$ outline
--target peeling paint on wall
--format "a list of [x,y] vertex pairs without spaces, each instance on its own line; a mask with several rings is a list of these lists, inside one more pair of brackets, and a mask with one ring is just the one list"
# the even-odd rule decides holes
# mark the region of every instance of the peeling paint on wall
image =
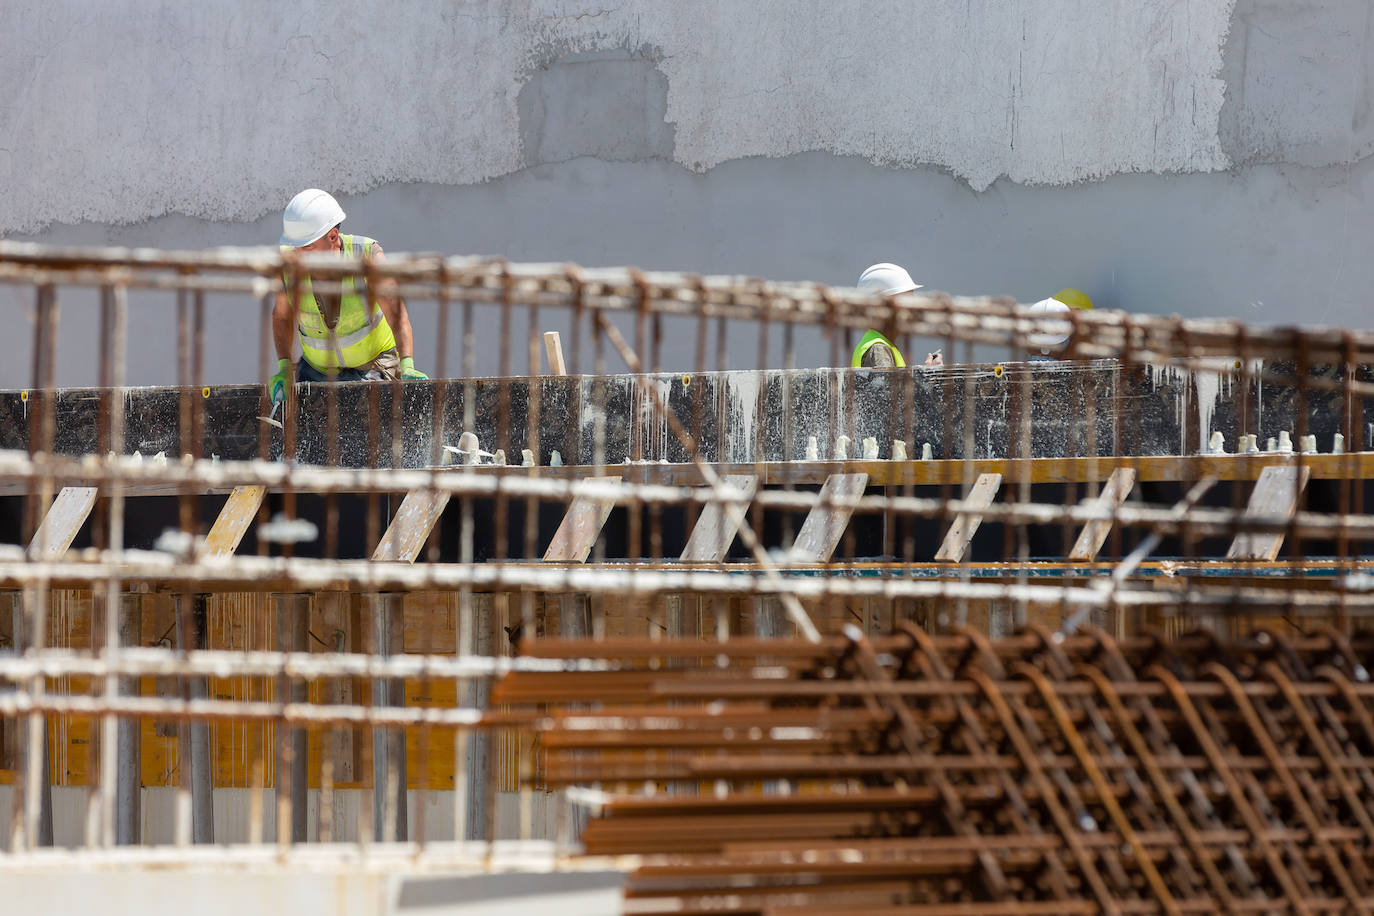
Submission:
[[[1066,184],[1132,172],[1199,172],[1229,167],[1217,130],[1225,86],[1219,74],[1234,0],[1110,3],[1099,0],[967,0],[795,0],[747,4],[729,0],[647,0],[615,10],[576,0],[344,5],[311,0],[288,4],[248,0],[211,4],[150,5],[130,0],[18,0],[9,6],[0,39],[0,169],[12,176],[0,198],[0,232],[34,232],[55,222],[124,224],[174,212],[219,221],[250,221],[277,209],[301,186],[319,185],[347,195],[397,181],[470,185],[564,156],[666,157],[697,172],[737,159],[822,151],[896,168],[945,169],[981,192],[1002,176],[1023,184]],[[533,80],[546,106],[538,126],[520,94]],[[638,117],[636,129],[594,144],[599,124],[621,124]],[[617,76],[604,85],[579,64],[590,59]],[[666,85],[660,125],[653,98]]]

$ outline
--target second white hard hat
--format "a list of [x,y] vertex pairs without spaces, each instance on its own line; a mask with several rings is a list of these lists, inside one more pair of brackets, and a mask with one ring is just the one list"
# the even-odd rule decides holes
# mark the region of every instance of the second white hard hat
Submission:
[[281,245],[299,247],[307,245],[322,237],[345,219],[345,213],[333,196],[323,190],[312,188],[299,192],[288,204],[283,215],[283,230],[280,241]]
[[[1049,325],[1045,333],[1034,333],[1027,336],[1027,346],[1031,349],[1037,349],[1046,354],[1052,349],[1060,347],[1068,341],[1072,328],[1068,322],[1058,321],[1041,321],[1042,326]],[[1051,298],[1034,303],[1025,310],[1039,319],[1072,311],[1068,305],[1055,299]]]
[[861,274],[856,285],[860,289],[873,291],[885,295],[894,295],[900,293],[913,291],[923,287],[919,284],[915,283],[905,269],[895,264],[885,262],[872,265]]

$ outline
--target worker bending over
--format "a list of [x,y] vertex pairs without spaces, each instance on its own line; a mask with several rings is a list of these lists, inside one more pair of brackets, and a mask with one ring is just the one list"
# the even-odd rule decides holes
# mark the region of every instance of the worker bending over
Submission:
[[[852,355],[851,366],[855,368],[901,368],[906,366],[905,360],[895,344],[879,331],[870,329],[866,331]],[[857,283],[858,288],[888,296],[914,291],[921,288],[904,268],[890,263],[878,263],[864,270]],[[924,366],[943,366],[942,354],[938,350],[927,355]]]
[[[283,401],[290,373],[294,334],[298,334],[303,354],[296,377],[299,381],[420,380],[428,377],[414,368],[412,331],[405,305],[399,296],[375,293],[371,305],[358,277],[344,278],[341,294],[314,293],[309,276],[303,276],[294,291],[289,277],[283,275],[283,290],[277,293],[272,321],[273,337],[278,359],[278,371],[268,382],[273,403]],[[348,258],[370,257],[375,263],[383,260],[383,250],[377,241],[363,236],[342,234],[339,228],[346,215],[336,200],[324,190],[306,189],[295,196],[284,211],[280,246],[308,252],[332,252]],[[292,296],[297,300],[293,327]]]

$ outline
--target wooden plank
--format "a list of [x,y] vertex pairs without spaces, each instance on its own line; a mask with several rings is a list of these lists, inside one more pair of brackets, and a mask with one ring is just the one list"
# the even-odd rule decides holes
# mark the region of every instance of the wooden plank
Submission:
[[[1090,483],[1104,480],[1117,466],[1135,469],[1137,482],[1194,482],[1210,475],[1221,481],[1256,481],[1266,467],[1302,465],[1309,468],[1313,479],[1353,480],[1374,478],[1374,451],[1361,453],[1296,455],[1287,454],[1114,457],[1088,458],[970,459],[973,474],[998,473],[1006,480],[1040,483]],[[966,478],[966,462],[958,459],[943,459],[899,461],[883,460],[748,462],[712,463],[711,467],[717,475],[756,474],[770,485],[820,485],[833,473],[866,473],[869,486],[912,486],[962,485]],[[705,484],[700,469],[692,463],[653,464],[616,467],[625,481],[694,486]],[[579,479],[595,473],[592,466],[570,465],[556,468],[542,467],[537,470],[540,478]],[[478,473],[533,476],[533,469],[481,467]],[[463,473],[465,469],[451,468],[438,473]]]
[[957,562],[961,560],[982,520],[981,510],[990,506],[998,491],[1003,478],[1001,474],[993,473],[980,474],[964,500],[968,508],[960,512],[952,524],[935,556],[936,561]]
[[[871,636],[878,635],[886,635],[892,631],[895,624],[895,608],[893,599],[881,598],[863,598],[861,620],[865,635]],[[838,631],[838,627],[832,627],[827,631],[834,632]]]
[[[372,733],[373,777],[373,817],[374,839],[380,842],[404,841],[408,838],[407,789],[408,758],[404,729],[374,726]],[[403,636],[403,594],[394,592],[368,596],[373,628],[373,653],[382,658],[404,655]],[[375,678],[372,685],[373,706],[405,707],[406,703],[404,681],[400,679]]]
[[[1111,510],[1120,506],[1132,490],[1136,479],[1136,470],[1122,466],[1113,470],[1099,495],[1093,499],[1084,501],[1083,506],[1104,510]],[[1110,532],[1113,523],[1109,518],[1086,523],[1069,555],[1070,560],[1092,560],[1101,548]]]
[[[1248,518],[1276,518],[1291,519],[1297,508],[1299,497],[1310,477],[1310,467],[1289,466],[1267,467],[1257,481],[1244,514]],[[1266,533],[1242,533],[1236,536],[1227,553],[1227,559],[1275,560],[1283,542],[1284,532]]]
[[[1374,451],[1357,453],[1297,455],[1280,454],[1008,459],[975,459],[969,462],[975,474],[998,473],[1008,479],[1038,483],[1087,483],[1101,480],[1116,467],[1129,467],[1137,471],[1137,482],[1193,482],[1210,475],[1220,481],[1256,481],[1266,467],[1302,465],[1310,469],[1312,479],[1355,480],[1374,478]],[[961,485],[965,478],[965,463],[959,459],[884,460],[732,462],[712,463],[711,467],[718,476],[757,473],[771,485],[814,485],[823,483],[831,473],[866,473],[871,486]],[[118,485],[80,477],[76,466],[66,479],[91,485],[100,484],[108,495],[117,490],[127,497],[163,496],[228,494],[232,486],[189,486],[174,482],[143,482]],[[583,479],[602,472],[604,468],[587,465],[529,468],[514,466],[495,466],[432,468],[435,474],[477,473],[498,476],[537,476],[544,479]],[[700,469],[691,463],[637,465],[619,468],[625,481],[698,486],[704,483]],[[30,491],[27,480],[0,482],[0,496],[23,495]],[[294,488],[274,483],[267,491],[280,494]],[[361,485],[339,492],[368,492]],[[357,471],[362,480],[367,471]]]
[[[40,716],[14,717],[8,721],[9,734],[12,744],[9,750],[14,767],[22,783],[26,780],[36,781],[39,802],[36,812],[30,810],[23,819],[26,833],[25,841],[31,846],[53,846],[54,838],[51,751],[48,717]],[[22,592],[11,592],[11,638],[14,651],[22,655],[35,642],[25,611]],[[33,768],[34,761],[29,754],[30,743],[35,741],[40,749],[37,758],[37,774]],[[12,797],[12,811],[21,807],[17,792]],[[36,822],[30,819],[36,813]]]
[[[355,652],[359,649],[354,634],[358,624],[352,605],[352,596],[346,592],[323,592],[316,595],[315,612],[319,635],[323,638],[325,646],[311,640],[310,652]],[[332,780],[336,783],[354,783],[361,771],[360,758],[361,744],[355,740],[356,729],[353,725],[334,724],[325,731],[324,754],[332,763]],[[345,705],[354,704],[358,680],[350,677],[327,678],[320,687],[323,702]]]
[[[117,845],[137,845],[142,842],[140,741],[140,724],[137,719],[125,718],[117,721],[114,827],[114,838]],[[141,645],[141,598],[134,594],[124,594],[120,596],[117,612],[117,635],[119,647],[136,647]],[[119,678],[119,694],[127,696],[137,696],[140,691],[138,678]]]
[[866,473],[830,474],[818,495],[818,502],[809,513],[789,553],[789,561],[797,563],[821,563],[828,562],[837,546],[852,515],[854,506],[862,496],[869,479]]
[[[724,504],[713,502],[704,507],[680,557],[682,562],[713,563],[721,562],[725,557],[744,520],[744,511],[740,511],[737,517],[733,517]],[[750,475],[730,475],[722,480],[726,488],[742,493],[747,498],[751,500],[757,489],[758,476]]]
[[[178,758],[182,786],[189,789],[191,804],[191,842],[208,845],[214,841],[213,779],[209,723],[203,720],[182,721],[178,728],[179,750]],[[196,594],[189,609],[183,605],[183,596],[173,596],[175,610],[175,637],[178,651],[206,650],[208,608],[206,594]],[[194,702],[209,699],[208,680],[202,676],[188,679],[187,689],[190,700]]]
[[91,513],[96,499],[97,488],[68,486],[62,489],[52,503],[35,533],[28,549],[29,558],[36,561],[49,561],[61,559]]
[[550,331],[543,334],[544,341],[550,368],[550,375],[566,375],[566,367],[561,346],[561,339],[558,331]]
[[[580,563],[586,560],[615,503],[613,499],[591,499],[577,496],[572,502],[543,557],[544,562],[561,562]],[[607,476],[594,479],[620,484],[621,476]]]
[[[475,729],[467,732],[464,767],[465,819],[460,838],[467,840],[482,840],[495,839],[492,830],[495,813],[494,760],[492,756],[493,742],[490,732],[484,729]],[[495,643],[495,596],[489,593],[473,593],[470,599],[470,611],[463,624],[469,628],[468,644],[473,655],[490,657],[497,654]],[[491,683],[487,678],[470,678],[462,685],[464,705],[470,708],[487,709],[490,703]]]
[[373,561],[389,561],[413,563],[449,501],[449,494],[430,490],[411,490],[406,496],[372,555]]
[[[577,639],[592,636],[590,599],[585,593],[567,593],[558,595],[559,623],[559,633],[566,638]],[[563,809],[563,827],[573,841],[579,839],[585,829],[589,813],[587,807],[572,804],[567,800],[566,793],[559,792],[559,803]]]
[[[277,830],[279,842],[304,843],[308,839],[307,780],[307,733],[305,727],[297,725],[289,728],[287,741],[278,740],[275,767],[275,788],[278,816]],[[284,593],[277,596],[275,622],[277,652],[308,652],[308,632],[312,604],[310,594]],[[277,678],[277,698],[300,704],[307,702],[307,689],[304,681],[282,675]],[[289,810],[289,820],[284,816]]]
[[200,560],[223,558],[233,555],[256,516],[266,493],[266,486],[237,486],[230,494],[205,539],[198,556]]

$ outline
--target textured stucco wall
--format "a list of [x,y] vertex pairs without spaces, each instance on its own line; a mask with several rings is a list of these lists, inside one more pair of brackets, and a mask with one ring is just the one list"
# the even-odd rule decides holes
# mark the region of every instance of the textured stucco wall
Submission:
[[[1228,165],[1216,128],[1225,88],[1218,77],[1232,0],[1191,0],[1187,4],[1049,0],[950,3],[945,0],[794,0],[782,2],[643,0],[614,9],[563,0],[397,4],[278,3],[152,4],[130,0],[9,3],[12,27],[0,33],[5,85],[23,87],[0,116],[10,191],[0,203],[0,228],[30,232],[54,221],[132,222],[170,212],[230,221],[260,216],[316,174],[327,172],[340,192],[359,192],[393,180],[463,185],[509,174],[551,152],[581,153],[577,148],[522,145],[520,94],[530,78],[580,53],[629,50],[645,55],[662,74],[667,97],[659,132],[675,127],[675,143],[656,151],[697,172],[737,158],[821,150],[896,167],[943,167],[981,191],[1002,174],[1023,183],[1062,183],[1126,172],[1212,170]],[[603,84],[589,81],[580,88],[595,95]]]
[[[1371,5],[1363,0],[1195,0],[1191,2],[844,0],[679,3],[651,0],[608,10],[586,0],[335,5],[246,2],[174,6],[57,0],[9,3],[0,32],[0,80],[11,89],[0,108],[0,233],[48,241],[189,246],[274,242],[282,204],[303,185],[338,191],[354,229],[382,238],[389,250],[440,250],[850,282],[868,262],[896,259],[932,288],[1038,299],[1067,284],[1086,288],[1102,306],[1366,327],[1374,263],[1363,251],[1374,225],[1369,207]],[[213,311],[207,381],[242,381],[258,372],[258,321],[241,309]],[[131,364],[132,382],[171,381],[169,303],[152,303],[134,315],[135,338],[157,359]],[[88,383],[93,369],[88,303],[68,297],[59,359],[67,382]],[[0,320],[27,315],[29,304],[0,288]],[[22,359],[0,365],[0,385],[22,384],[30,374]],[[758,347],[741,339],[730,364],[752,365]],[[825,351],[802,344],[801,364],[821,365]]]

